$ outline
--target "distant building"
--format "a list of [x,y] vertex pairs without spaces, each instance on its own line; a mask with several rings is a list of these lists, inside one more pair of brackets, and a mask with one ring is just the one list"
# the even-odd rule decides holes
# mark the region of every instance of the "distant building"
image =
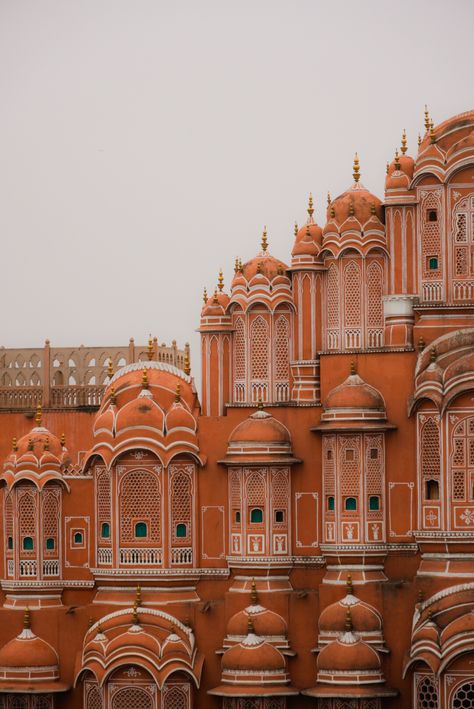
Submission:
[[198,398],[190,370],[190,351],[157,346],[76,349],[0,350],[0,404],[3,525],[1,530],[3,606],[0,610],[0,707],[7,709],[187,709],[194,707],[233,709],[276,709],[317,706],[321,709],[474,709],[474,114],[471,110],[434,127],[427,113],[416,159],[407,154],[406,137],[386,171],[384,203],[362,186],[357,155],[349,190],[328,202],[326,225],[315,224],[311,197],[305,225],[295,228],[291,267],[270,255],[266,231],[258,255],[243,264],[238,258],[229,294],[225,292],[222,276],[201,312],[202,402]]

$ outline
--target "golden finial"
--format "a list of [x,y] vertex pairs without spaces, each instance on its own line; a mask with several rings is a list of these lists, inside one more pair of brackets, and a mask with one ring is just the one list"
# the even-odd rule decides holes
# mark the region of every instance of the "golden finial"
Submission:
[[213,296],[213,302],[214,304],[218,304],[219,300],[218,299],[218,293],[217,288],[215,288]]
[[354,216],[355,211],[354,210],[354,204],[352,198],[349,203],[349,216]]
[[334,206],[331,206],[330,209],[330,217],[333,218],[335,217],[335,210]]
[[110,357],[109,356],[108,365],[108,376],[110,380],[113,377],[114,373],[112,358]]
[[149,361],[153,361],[153,339],[151,334],[150,333],[148,340],[147,353],[147,357]]
[[437,352],[436,347],[432,347],[430,351],[430,362],[432,363],[436,362],[437,356]]
[[239,269],[239,261],[238,257],[235,258],[234,269],[234,273],[237,273]]
[[259,275],[262,271],[262,262],[259,262],[257,265],[257,273],[259,273]]
[[388,161],[386,164],[386,174],[389,175],[389,170],[390,166]]
[[424,115],[425,117],[424,119],[425,131],[428,132],[430,128],[430,118],[428,108],[426,104],[425,105]]
[[353,587],[352,576],[350,572],[349,574],[348,572],[346,581],[347,593],[348,594],[352,595],[353,593]]
[[33,451],[33,442],[32,438],[29,438],[28,443],[28,449],[29,451]]
[[421,335],[418,341],[418,348],[420,352],[425,348],[425,344],[426,344],[423,337]]
[[111,387],[110,398],[110,404],[115,405],[116,403],[116,396],[115,387]]
[[262,235],[262,239],[261,243],[262,251],[265,253],[267,250],[268,246],[267,233],[267,229],[265,225]]
[[91,628],[94,624],[94,619],[91,617],[89,617],[88,623],[88,627]]
[[257,592],[255,578],[252,579],[251,588],[251,601],[252,605],[256,605],[258,601],[258,597]]
[[310,239],[311,239],[310,226],[308,223],[306,226],[306,230],[305,235]]
[[35,419],[35,420],[37,427],[40,427],[42,423],[42,406],[40,400],[37,404]]
[[314,213],[313,202],[313,197],[311,191],[309,194],[308,206],[307,210],[309,217],[309,218],[311,221]]
[[190,359],[189,354],[186,350],[184,357],[184,370],[183,370],[186,375],[189,376],[191,372]]
[[138,607],[136,602],[135,601],[133,608],[132,615],[132,619],[133,625],[139,625]]
[[294,227],[294,236],[297,237],[298,231],[298,225],[296,221],[295,220]]
[[12,447],[13,451],[17,451],[18,447],[17,442],[17,438],[14,436],[13,435],[12,442]]
[[44,444],[44,449],[45,451],[49,451],[49,437],[46,437]]
[[371,204],[370,211],[371,215],[375,215],[376,213],[376,209],[375,204],[373,201]]
[[437,143],[436,142],[436,136],[434,130],[434,126],[433,121],[431,121],[430,126],[430,140],[431,144]]
[[433,614],[433,610],[434,609],[430,608],[428,610],[428,620],[431,621],[432,621]]
[[327,193],[327,206],[330,207],[331,203],[331,196],[329,190]]
[[222,269],[220,269],[218,279],[218,287],[219,291],[222,291],[224,287],[224,282],[223,273]]
[[351,610],[350,606],[348,606],[346,612],[345,624],[345,628],[346,632],[352,632],[353,628],[353,626]]
[[422,138],[420,133],[418,133],[418,146],[419,148],[422,142]]
[[24,629],[30,629],[31,627],[31,615],[29,607],[27,606],[24,611],[23,624]]
[[147,389],[149,388],[148,373],[146,367],[143,371],[142,376],[142,389]]
[[280,264],[278,264],[277,269],[277,274],[280,275],[284,275],[284,270],[282,265]]
[[206,287],[204,287],[203,294],[203,300],[204,304],[206,304],[208,299],[208,296]]
[[248,634],[254,634],[255,632],[253,621],[253,620],[250,614],[248,614],[247,624],[247,628]]
[[417,601],[418,603],[422,603],[424,599],[424,593],[422,589],[419,589],[417,595]]
[[263,408],[263,403],[261,395],[260,394],[258,398],[257,409],[262,410]]
[[135,605],[139,608],[142,604],[141,586],[139,584],[136,589]]
[[180,403],[181,399],[180,385],[178,382],[176,386],[175,397],[175,403]]
[[399,157],[398,149],[395,150],[395,155],[394,162],[395,170],[399,171],[401,167],[401,165]]
[[407,151],[407,138],[406,131],[404,128],[403,131],[401,141],[401,151],[403,155],[405,155]]
[[66,434],[62,433],[60,439],[60,443],[62,447],[65,447],[66,441],[65,435]]
[[353,177],[355,182],[358,183],[360,178],[360,167],[358,153],[356,152],[354,157],[353,168]]
[[350,373],[352,376],[356,374],[357,372],[356,362],[353,359],[350,364]]

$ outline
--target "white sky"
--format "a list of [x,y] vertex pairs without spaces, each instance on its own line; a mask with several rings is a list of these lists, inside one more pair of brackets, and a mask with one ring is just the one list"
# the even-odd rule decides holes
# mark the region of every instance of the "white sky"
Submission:
[[350,185],[354,150],[359,151],[363,183],[382,198],[385,168],[406,126],[410,151],[414,151],[426,101],[435,123],[474,106],[473,55],[474,2],[467,0],[322,2],[318,0],[181,0],[0,0],[0,142],[1,344],[8,346],[41,346],[47,336],[57,345],[118,345],[133,337],[144,342],[150,332],[165,341],[191,342],[194,366],[198,357],[198,327],[203,285],[211,292],[221,265],[228,284],[236,254],[245,260],[257,252],[263,225],[267,224],[271,252],[289,263],[294,223],[304,221],[308,191],[314,191],[317,222],[322,223],[328,188],[334,197]]

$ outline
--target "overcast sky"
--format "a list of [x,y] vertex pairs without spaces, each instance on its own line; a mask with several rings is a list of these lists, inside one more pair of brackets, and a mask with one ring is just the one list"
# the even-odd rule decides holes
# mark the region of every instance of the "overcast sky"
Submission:
[[196,359],[202,288],[213,289],[220,266],[228,284],[236,255],[245,260],[257,253],[263,224],[268,226],[270,251],[289,263],[294,221],[303,222],[309,190],[315,195],[317,221],[323,224],[327,190],[336,196],[350,185],[354,150],[359,152],[363,183],[382,198],[385,168],[406,126],[410,152],[414,151],[426,101],[435,123],[474,107],[473,51],[474,4],[473,0],[343,1],[299,0],[188,0],[0,0],[0,134],[1,344],[8,346],[41,346],[46,336],[59,345],[119,345],[132,336],[143,342],[150,332],[161,340],[190,341]]

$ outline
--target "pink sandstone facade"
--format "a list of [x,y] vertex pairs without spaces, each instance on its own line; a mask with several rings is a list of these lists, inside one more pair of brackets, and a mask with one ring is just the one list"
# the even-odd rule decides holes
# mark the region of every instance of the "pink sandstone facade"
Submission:
[[159,346],[152,338],[145,347],[54,349],[48,342],[43,350],[0,350],[1,504],[0,708],[8,709],[168,709],[278,709],[315,706],[321,709],[474,709],[474,110],[433,126],[427,111],[416,157],[409,156],[405,139],[386,169],[384,202],[363,187],[357,155],[349,189],[328,203],[325,225],[315,224],[311,197],[303,226],[295,227],[290,266],[271,255],[265,231],[259,253],[248,261],[236,260],[233,280],[227,293],[222,278],[201,311],[202,396],[199,401],[191,370],[189,348]]

